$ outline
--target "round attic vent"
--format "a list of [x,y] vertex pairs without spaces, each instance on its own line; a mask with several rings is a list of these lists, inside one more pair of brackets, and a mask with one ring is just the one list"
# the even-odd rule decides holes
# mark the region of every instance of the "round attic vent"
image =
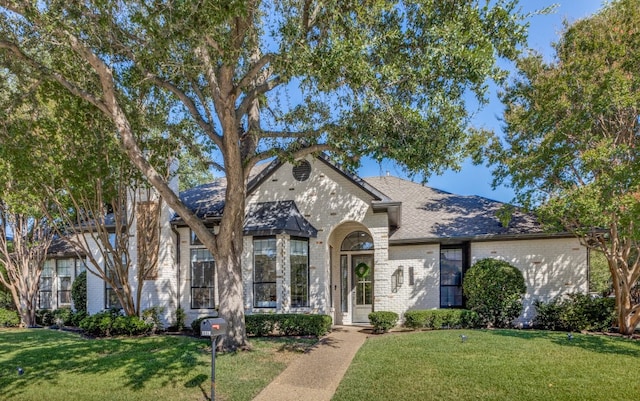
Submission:
[[311,170],[311,166],[309,162],[304,159],[293,166],[292,171],[293,177],[298,181],[305,181],[309,178]]

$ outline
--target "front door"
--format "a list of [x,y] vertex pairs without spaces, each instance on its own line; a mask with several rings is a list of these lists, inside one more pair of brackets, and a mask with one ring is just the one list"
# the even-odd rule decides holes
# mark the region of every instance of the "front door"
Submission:
[[368,315],[373,311],[373,255],[370,254],[366,255],[352,255],[352,283],[354,284],[353,295],[355,298],[353,304],[354,306],[352,320],[353,323],[369,323]]

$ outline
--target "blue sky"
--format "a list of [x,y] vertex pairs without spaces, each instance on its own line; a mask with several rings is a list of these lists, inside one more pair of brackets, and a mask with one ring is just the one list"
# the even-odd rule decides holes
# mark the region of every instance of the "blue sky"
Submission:
[[[529,47],[544,55],[545,59],[552,60],[553,54],[551,44],[557,41],[563,29],[563,21],[573,22],[591,15],[601,8],[603,4],[603,0],[521,0],[522,9],[527,12],[543,8],[557,3],[555,11],[551,14],[534,16],[530,19],[529,42]],[[502,187],[493,190],[491,186],[492,178],[490,169],[484,166],[475,166],[467,161],[460,172],[449,171],[440,176],[431,176],[426,185],[446,191],[462,195],[477,195],[504,202],[510,202],[513,198],[513,192],[510,188]],[[492,129],[497,133],[501,132],[501,117],[503,108],[497,97],[497,93],[492,93],[491,102],[475,115],[474,122],[476,126]],[[363,177],[386,175],[387,170],[391,175],[405,177],[400,168],[390,161],[379,164],[373,161],[365,161],[359,171],[359,175]]]

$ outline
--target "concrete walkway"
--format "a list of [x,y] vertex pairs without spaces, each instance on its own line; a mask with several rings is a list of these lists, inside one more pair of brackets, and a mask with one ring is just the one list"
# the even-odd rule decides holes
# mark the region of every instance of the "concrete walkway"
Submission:
[[367,337],[364,327],[352,326],[336,326],[331,333],[321,339],[318,344],[294,361],[257,396],[253,401],[296,401],[300,400],[311,401],[329,401],[334,394],[343,376],[356,353]]

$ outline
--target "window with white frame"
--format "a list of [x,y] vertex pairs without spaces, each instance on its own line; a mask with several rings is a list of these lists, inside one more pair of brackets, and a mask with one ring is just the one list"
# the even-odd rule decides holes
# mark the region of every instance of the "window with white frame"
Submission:
[[291,307],[309,307],[309,247],[308,240],[303,238],[292,238],[290,241],[290,269]]
[[212,254],[206,249],[191,249],[191,265],[190,270],[191,280],[191,309],[210,308],[215,308],[214,287],[215,289],[215,264]]
[[40,309],[51,309],[53,305],[52,293],[53,287],[53,279],[55,267],[55,259],[50,259],[46,260],[40,277],[39,296],[39,300],[38,305]]
[[61,259],[57,261],[56,269],[57,277],[57,298],[58,306],[66,306],[71,304],[71,288],[73,276],[75,260],[73,259]]
[[253,242],[254,281],[253,285],[254,307],[261,308],[275,308],[277,299],[276,290],[276,245],[277,243],[275,238],[256,238]]

